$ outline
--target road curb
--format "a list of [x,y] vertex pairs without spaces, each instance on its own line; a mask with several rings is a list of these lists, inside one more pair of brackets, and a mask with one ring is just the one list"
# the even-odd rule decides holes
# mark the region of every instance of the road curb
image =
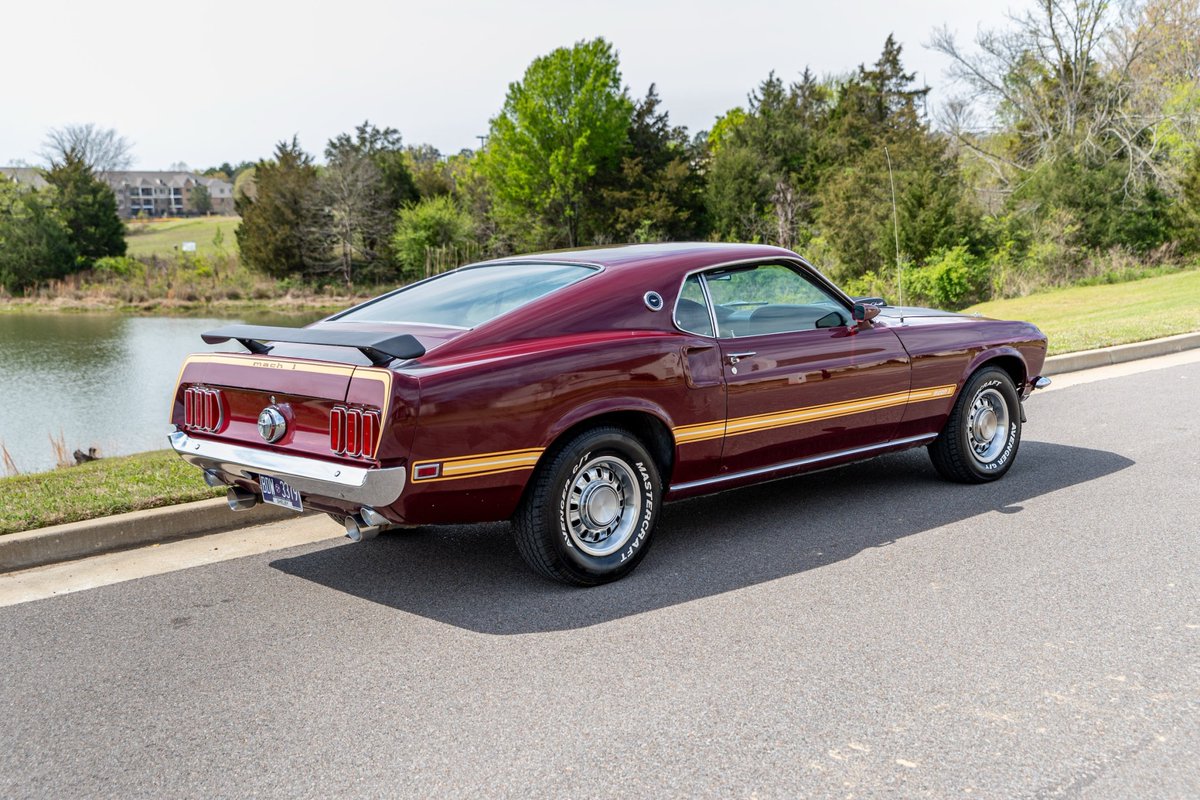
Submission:
[[1200,347],[1200,332],[1193,332],[1148,341],[1053,356],[1047,358],[1042,374],[1048,376],[1176,353],[1195,348]]
[[218,532],[280,520],[296,514],[282,508],[261,504],[247,511],[233,513],[223,497],[172,506],[132,512],[0,536],[0,573],[35,567],[148,544]]

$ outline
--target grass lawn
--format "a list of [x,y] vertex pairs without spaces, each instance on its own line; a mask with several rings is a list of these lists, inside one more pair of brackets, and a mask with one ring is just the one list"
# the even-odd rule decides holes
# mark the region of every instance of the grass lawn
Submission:
[[1142,341],[1170,335],[1200,330],[1200,270],[1191,270],[1132,282],[1067,288],[1020,298],[987,302],[968,308],[964,313],[978,312],[985,316],[1003,319],[1022,319],[1036,324],[1048,337],[1050,355]]
[[184,241],[196,242],[197,254],[202,255],[217,252],[212,240],[219,228],[224,238],[222,249],[227,253],[237,253],[235,232],[241,218],[236,216],[214,216],[212,217],[175,218],[142,222],[132,220],[126,223],[127,254],[134,257],[154,255],[169,256],[177,252]]
[[80,465],[39,473],[0,478],[0,534],[22,531],[63,523],[220,496],[225,490],[208,487],[203,481],[200,470],[187,464],[172,451],[163,450],[129,456],[108,458]]

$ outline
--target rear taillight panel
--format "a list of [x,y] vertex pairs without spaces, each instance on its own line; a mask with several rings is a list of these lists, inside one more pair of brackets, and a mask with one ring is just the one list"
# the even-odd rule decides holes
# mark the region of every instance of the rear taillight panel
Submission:
[[184,393],[184,428],[209,432],[219,432],[224,426],[227,419],[227,404],[220,390],[203,387],[188,387]]
[[380,411],[339,405],[332,408],[330,414],[329,439],[330,448],[335,454],[353,457],[374,458],[380,427]]

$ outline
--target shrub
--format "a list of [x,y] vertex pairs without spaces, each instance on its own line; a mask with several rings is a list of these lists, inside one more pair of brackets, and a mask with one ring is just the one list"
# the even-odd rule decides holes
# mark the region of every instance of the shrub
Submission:
[[402,266],[404,278],[411,280],[425,277],[428,256],[435,250],[446,248],[453,250],[469,251],[473,242],[471,217],[455,204],[451,197],[443,196],[425,199],[399,211],[393,239],[393,247]]
[[144,275],[145,265],[140,261],[130,256],[107,256],[96,259],[93,269],[97,276],[102,278],[113,277],[132,277]]
[[904,282],[906,301],[927,304],[942,308],[959,309],[988,298],[990,285],[990,271],[987,263],[971,254],[965,246],[960,245],[949,249],[936,251],[927,264],[920,268],[906,271],[903,278]]

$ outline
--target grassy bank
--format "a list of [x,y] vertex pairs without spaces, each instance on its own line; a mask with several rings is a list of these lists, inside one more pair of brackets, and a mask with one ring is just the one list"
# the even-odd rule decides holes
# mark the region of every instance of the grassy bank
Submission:
[[157,255],[163,257],[168,257],[180,251],[184,242],[195,242],[197,256],[219,255],[227,253],[237,254],[238,249],[235,231],[240,222],[240,216],[214,216],[212,217],[173,218],[142,221],[132,220],[126,224],[127,255],[134,257]]
[[286,314],[332,313],[391,289],[396,286],[357,286],[351,289],[338,282],[311,285],[292,280],[277,280],[247,268],[236,255],[197,255],[177,253],[163,259],[156,255],[109,260],[95,270],[75,274],[28,291],[16,298],[0,294],[0,310],[21,311],[112,311],[142,314],[204,314],[216,316],[245,316],[246,312],[263,311]]
[[965,313],[977,312],[989,317],[1027,320],[1039,326],[1048,336],[1051,355],[1147,340],[1170,335],[1200,330],[1200,270],[1191,270],[1126,283],[1073,287],[1018,298],[987,302],[968,308]]
[[199,470],[185,463],[174,452],[163,450],[129,456],[109,458],[47,472],[0,478],[0,534],[16,532],[137,510],[170,505],[219,496],[225,492],[206,486]]

